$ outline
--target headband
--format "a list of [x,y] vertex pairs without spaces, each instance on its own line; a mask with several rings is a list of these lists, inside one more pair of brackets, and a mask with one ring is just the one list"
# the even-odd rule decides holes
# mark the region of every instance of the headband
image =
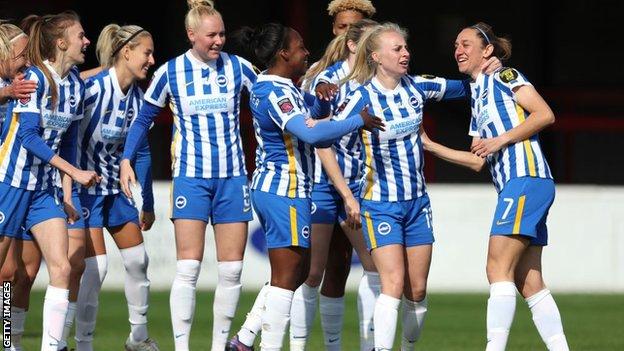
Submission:
[[483,36],[486,41],[488,45],[491,44],[489,37],[486,34],[482,29],[477,26],[472,26],[471,28],[478,30]]
[[11,39],[10,38],[10,43],[12,43],[16,41],[16,40],[22,36],[26,36],[27,35],[23,32],[20,33]]
[[144,31],[146,31],[143,29],[139,29],[127,39],[124,41],[112,52],[111,57],[113,57],[126,45],[139,34]]

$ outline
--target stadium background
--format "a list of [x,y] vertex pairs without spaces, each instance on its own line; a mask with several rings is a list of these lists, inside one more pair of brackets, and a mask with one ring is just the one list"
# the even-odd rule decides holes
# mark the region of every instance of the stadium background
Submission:
[[[580,350],[624,350],[624,337],[618,334],[624,327],[624,155],[624,70],[621,65],[623,54],[621,20],[624,4],[618,1],[486,1],[472,2],[452,0],[435,2],[378,0],[376,20],[396,22],[410,30],[411,72],[433,74],[449,78],[461,78],[453,58],[453,40],[462,27],[481,21],[491,24],[497,33],[512,38],[513,55],[507,64],[522,71],[542,94],[554,110],[558,122],[541,134],[542,144],[559,187],[549,222],[552,240],[544,258],[545,275],[553,291],[571,293],[558,298],[571,344]],[[437,240],[430,278],[431,300],[440,310],[432,310],[423,341],[423,350],[477,350],[482,343],[485,296],[462,293],[486,293],[487,287],[484,271],[486,238],[496,197],[487,172],[475,174],[427,157],[425,170],[433,204]],[[156,66],[188,49],[183,23],[186,1],[140,1],[0,0],[0,18],[19,19],[30,13],[45,14],[71,9],[80,13],[90,44],[84,69],[95,66],[95,42],[101,28],[108,23],[138,24],[150,31],[155,39]],[[153,295],[151,316],[158,316],[150,327],[166,350],[170,338],[167,299],[175,264],[171,223],[166,219],[169,209],[168,180],[170,176],[169,144],[171,129],[171,114],[165,110],[158,118],[150,134],[154,178],[163,181],[156,184],[157,225],[145,236],[151,261],[150,276],[155,290],[164,290]],[[326,12],[327,1],[299,0],[254,1],[250,0],[216,0],[216,6],[223,15],[227,32],[245,25],[254,26],[273,21],[284,23],[300,31],[311,54],[310,62],[316,61],[331,38],[331,21]],[[446,145],[466,149],[470,141],[466,133],[469,107],[465,101],[431,105],[425,112],[425,124],[429,135]],[[100,315],[96,349],[117,349],[125,333],[125,325],[115,322],[127,318],[122,293],[108,292],[102,295],[104,309]],[[241,319],[253,300],[253,291],[268,278],[268,263],[262,251],[262,242],[257,223],[252,223],[243,279],[248,292],[243,296],[237,318]],[[519,303],[519,319],[514,326],[509,349],[528,350],[541,349],[541,342],[528,316]],[[197,316],[193,345],[208,345],[210,329],[209,293],[203,293],[197,302],[203,312]],[[199,286],[210,290],[216,280],[213,242],[207,239],[206,257],[203,266]],[[123,285],[123,269],[117,251],[109,248],[111,260],[105,289],[119,290]],[[242,130],[248,169],[252,171],[255,145],[249,114],[242,112]],[[357,329],[352,295],[348,295],[350,306],[345,327],[345,350],[355,349]],[[38,329],[42,296],[36,292],[27,327]],[[349,284],[352,288],[359,277],[359,269],[354,264]],[[36,286],[45,286],[48,278],[42,268]],[[443,332],[446,327],[459,332],[460,336],[450,339]],[[321,336],[314,334],[311,346],[322,347]],[[33,331],[26,341],[36,346],[38,333]],[[226,51],[235,49],[226,43]]]

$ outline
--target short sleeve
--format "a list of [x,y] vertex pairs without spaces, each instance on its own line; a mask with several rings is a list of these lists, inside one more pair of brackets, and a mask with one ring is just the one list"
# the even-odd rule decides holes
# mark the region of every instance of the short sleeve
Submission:
[[526,77],[514,68],[502,68],[499,72],[495,73],[495,78],[512,91],[516,88],[525,85],[532,85],[526,78]]
[[257,79],[257,75],[255,67],[251,63],[245,59],[240,57],[237,57],[239,61],[241,66],[242,78],[242,82],[248,91],[251,91],[253,85]]
[[368,101],[368,94],[365,93],[365,90],[362,86],[347,96],[343,101],[340,106],[338,106],[334,114],[335,114],[334,119],[339,120],[345,119],[357,114],[359,115],[360,111],[364,108]]
[[443,78],[438,77],[431,75],[418,75],[413,77],[417,85],[424,94],[424,98],[428,100],[432,100],[433,99],[438,101],[442,99],[445,94],[447,87],[447,80]]
[[155,72],[153,77],[146,92],[145,93],[144,97],[146,101],[161,108],[165,106],[167,97],[170,93],[170,89],[168,80],[167,69],[168,64],[164,64]]
[[37,70],[29,69],[26,74],[24,79],[33,81],[37,83],[37,88],[31,93],[29,97],[20,99],[16,103],[13,112],[20,113],[40,113],[42,100],[45,94],[45,80],[43,77],[43,73]]
[[280,90],[282,91],[272,91],[269,95],[269,101],[268,108],[269,115],[278,126],[284,131],[287,122],[294,117],[300,115],[305,115],[296,103],[295,97],[288,91]]

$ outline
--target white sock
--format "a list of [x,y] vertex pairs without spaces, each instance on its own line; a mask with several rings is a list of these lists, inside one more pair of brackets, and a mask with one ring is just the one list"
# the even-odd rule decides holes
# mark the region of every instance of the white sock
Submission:
[[543,289],[532,296],[527,298],[526,301],[532,313],[534,323],[541,337],[550,351],[568,351],[569,349],[563,329],[561,318],[558,308],[549,290]]
[[380,293],[381,287],[381,283],[379,273],[376,272],[364,271],[358,287],[357,305],[358,307],[360,334],[360,351],[371,351],[374,347],[374,328],[373,319],[375,308],[375,303]]
[[427,311],[427,300],[425,297],[422,301],[416,302],[405,298],[403,299],[402,328],[402,342],[401,351],[413,351],[415,344],[419,338],[424,324]]
[[243,261],[226,261],[217,263],[218,277],[218,281],[215,293],[213,308],[213,324],[212,347],[212,351],[224,351],[231,326],[232,320],[235,314],[241,291],[241,274],[243,266]]
[[290,351],[303,351],[313,323],[316,312],[316,308],[318,296],[318,287],[311,287],[304,283],[294,292],[290,313]]
[[85,268],[81,280],[77,303],[76,318],[76,329],[75,338],[77,351],[92,351],[93,334],[95,330],[98,306],[99,293],[103,282],[107,273],[107,255],[98,255],[93,257],[89,257],[85,259]]
[[150,282],[147,276],[147,269],[149,264],[149,260],[143,243],[136,246],[120,250],[124,266],[126,271],[124,284],[126,300],[128,304],[129,318],[131,329],[130,337],[136,342],[140,342],[148,339],[147,322],[147,314],[149,302],[149,294]]
[[262,327],[262,314],[264,310],[267,295],[270,286],[267,282],[262,288],[258,294],[250,312],[248,313],[245,321],[241,329],[237,334],[239,341],[250,347],[254,344],[256,338]]
[[375,305],[374,318],[374,332],[375,350],[379,351],[392,350],[398,317],[398,310],[401,300],[382,293],[378,298]]
[[43,325],[41,351],[57,350],[62,336],[69,303],[68,299],[69,293],[68,289],[59,288],[48,285],[45,296],[43,310]]
[[321,294],[320,299],[320,310],[322,330],[323,330],[325,347],[327,351],[341,351],[341,333],[343,325],[344,309],[345,309],[344,302],[344,297],[334,298],[325,296]]
[[63,330],[62,334],[62,338],[59,343],[59,350],[68,346],[67,341],[69,335],[73,326],[77,307],[76,302],[69,302]]
[[265,305],[265,309],[262,315],[261,351],[268,351],[281,350],[284,336],[289,319],[291,306],[294,292],[290,290],[284,289],[278,287],[270,286],[267,293]]
[[24,332],[24,327],[26,316],[28,311],[23,308],[11,306],[11,351],[21,351],[21,339]]
[[487,342],[486,351],[492,351],[505,350],[511,326],[514,318],[516,302],[516,287],[514,282],[498,282],[490,284],[490,296],[488,300],[487,311]]
[[189,339],[195,308],[195,293],[197,281],[200,272],[201,262],[197,260],[178,260],[177,263],[176,275],[171,289],[170,298],[170,306],[175,348],[176,351],[185,351],[189,350]]

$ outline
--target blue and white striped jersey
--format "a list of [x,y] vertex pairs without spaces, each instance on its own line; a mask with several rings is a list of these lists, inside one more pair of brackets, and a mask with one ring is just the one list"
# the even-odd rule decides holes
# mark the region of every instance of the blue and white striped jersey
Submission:
[[37,82],[37,90],[31,94],[30,98],[17,101],[12,101],[9,107],[11,116],[4,122],[2,137],[3,143],[0,149],[0,181],[15,187],[31,190],[45,189],[54,186],[58,173],[53,167],[27,151],[17,136],[17,132],[20,125],[19,113],[37,113],[40,117],[40,126],[39,135],[47,145],[54,153],[58,154],[61,140],[71,123],[83,117],[83,100],[85,89],[84,82],[80,79],[78,71],[74,66],[66,77],[62,78],[57,74],[49,63],[44,62],[51,74],[58,91],[58,99],[56,107],[52,107],[50,83],[46,78],[42,70],[35,66],[31,66],[25,73],[25,79]]
[[175,131],[172,143],[172,164],[174,177],[211,178],[222,178],[245,175],[246,171],[243,151],[239,128],[239,105],[243,86],[250,90],[257,77],[250,62],[240,57],[222,52],[219,58],[207,64],[199,60],[189,51],[167,62],[156,71],[149,87],[145,93],[145,101],[163,108],[168,97],[174,118]]
[[468,92],[462,81],[456,81],[439,78],[426,78],[419,76],[414,77],[405,75],[394,89],[387,89],[375,78],[359,88],[346,98],[338,112],[339,119],[359,113],[365,106],[369,104],[369,113],[383,119],[385,124],[385,132],[372,133],[362,129],[361,135],[364,148],[364,171],[361,182],[361,199],[377,201],[405,201],[423,196],[426,191],[423,171],[424,163],[422,143],[419,133],[419,129],[422,122],[424,105],[427,101],[467,96]]
[[[471,85],[471,102],[472,114],[469,131],[469,135],[484,138],[490,138],[500,135],[524,122],[529,114],[516,102],[514,89],[523,85],[531,85],[522,74],[512,68],[505,68],[491,75],[481,73]],[[499,193],[510,179],[527,176],[552,179],[552,175],[545,157],[542,152],[537,133],[528,139],[508,146],[487,157],[488,163],[496,189]]]
[[92,187],[82,189],[92,195],[103,195],[116,194],[120,192],[119,177],[119,165],[122,157],[125,140],[129,127],[136,116],[142,104],[143,93],[136,83],[132,84],[125,95],[120,87],[115,68],[110,68],[87,80],[85,96],[85,117],[81,122],[78,134],[77,163],[80,169],[93,170],[102,177],[101,182]]
[[312,187],[312,182],[314,162],[314,148],[300,140],[294,135],[285,130],[286,123],[294,117],[299,115],[308,116],[309,112],[301,92],[291,80],[274,75],[260,74],[251,92],[250,101],[256,138],[258,143],[256,151],[256,168],[253,175],[252,184],[252,189],[292,198],[309,198]]
[[[362,145],[359,133],[357,131],[344,136],[336,141],[333,146],[336,156],[338,164],[347,183],[350,184],[360,180],[362,173]],[[313,91],[319,83],[328,83],[337,84],[350,73],[349,63],[345,60],[336,63],[328,68],[317,76],[312,86]],[[338,109],[349,95],[361,85],[355,81],[350,81],[341,85],[338,92],[331,101],[333,119],[348,117],[346,116],[337,114]],[[323,168],[319,157],[315,162],[315,172],[314,183],[332,183]]]

